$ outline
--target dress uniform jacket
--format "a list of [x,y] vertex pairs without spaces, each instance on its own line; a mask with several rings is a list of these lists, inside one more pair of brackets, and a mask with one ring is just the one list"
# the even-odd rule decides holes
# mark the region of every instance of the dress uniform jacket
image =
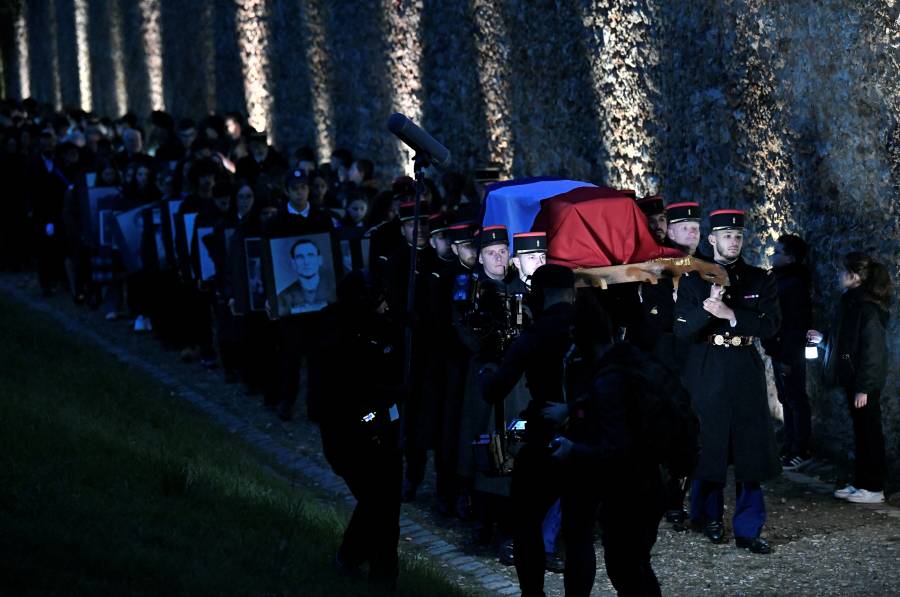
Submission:
[[[701,425],[701,456],[694,474],[694,479],[725,483],[727,464],[734,463],[736,480],[740,482],[763,481],[780,473],[768,403],[763,361],[754,345],[731,346],[731,337],[769,338],[779,329],[781,318],[774,276],[764,270],[748,265],[741,258],[726,267],[731,285],[726,288],[723,302],[734,310],[737,325],[732,328],[727,320],[716,318],[702,308],[704,300],[709,298],[711,285],[694,273],[682,278],[676,303],[674,330],[676,335],[691,342],[684,378]],[[722,335],[727,345],[715,345],[711,339],[716,335]]]

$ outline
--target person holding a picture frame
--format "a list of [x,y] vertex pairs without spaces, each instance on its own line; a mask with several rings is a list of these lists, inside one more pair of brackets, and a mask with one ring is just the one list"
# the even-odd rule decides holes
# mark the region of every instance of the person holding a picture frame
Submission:
[[[320,342],[323,331],[321,313],[311,312],[289,317],[278,317],[278,304],[268,304],[269,316],[276,320],[277,340],[276,347],[277,356],[276,391],[275,396],[266,396],[264,404],[275,409],[281,421],[290,421],[293,417],[294,406],[300,390],[299,383],[301,362],[305,360],[307,369],[307,418],[314,422],[319,421],[323,388],[322,364]],[[275,238],[323,233],[331,233],[333,229],[332,219],[328,213],[309,202],[309,179],[301,169],[290,171],[285,179],[284,186],[287,202],[274,216],[263,225],[264,238]]]

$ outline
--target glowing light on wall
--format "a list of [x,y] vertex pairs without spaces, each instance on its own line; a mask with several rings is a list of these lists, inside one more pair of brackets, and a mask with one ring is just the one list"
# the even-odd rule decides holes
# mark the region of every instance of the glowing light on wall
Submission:
[[502,177],[511,177],[514,156],[510,123],[509,84],[510,78],[508,62],[509,44],[501,9],[489,0],[471,0],[470,6],[473,14],[477,31],[476,38],[479,83],[485,104],[485,122],[489,140],[490,161],[500,164]]
[[203,41],[204,51],[204,74],[206,89],[206,110],[211,113],[216,111],[217,104],[216,91],[215,43],[214,42],[213,19],[214,3],[208,2],[204,4],[201,16],[201,37]]
[[115,98],[118,115],[122,115],[128,111],[128,95],[125,72],[124,49],[124,43],[122,31],[122,18],[118,2],[113,0],[107,3],[109,13],[110,31],[113,71],[113,79],[115,91]]
[[81,108],[89,113],[92,109],[91,70],[90,53],[88,41],[89,33],[89,24],[87,0],[75,0],[75,21],[80,99]]
[[331,67],[326,42],[320,0],[309,0],[303,13],[306,38],[306,56],[311,83],[311,93],[313,101],[313,113],[316,130],[316,149],[319,162],[327,160],[330,156],[333,149],[333,135],[334,109],[332,101],[329,74]]
[[59,60],[58,31],[58,25],[55,2],[50,2],[48,6],[48,27],[49,47],[51,66],[51,77],[55,109],[58,111],[62,110],[63,105],[61,76]]
[[[419,28],[422,11],[422,0],[382,0],[382,7],[388,34],[388,62],[392,96],[392,111],[402,113],[419,125],[422,121],[421,90],[421,66],[422,46]],[[396,138],[396,149],[401,165],[408,176],[413,174],[412,151],[404,144]]]
[[646,3],[637,1],[609,3],[602,0],[594,0],[582,13],[582,19],[590,40],[586,49],[591,71],[601,137],[598,141],[605,149],[601,157],[607,173],[607,184],[617,188],[632,188],[640,195],[656,194],[659,183],[655,170],[656,140],[646,133],[647,127],[655,118],[655,110],[648,93],[654,83],[646,79],[646,73],[652,69],[658,61],[658,52],[643,10],[650,10]]
[[140,0],[139,6],[141,14],[141,27],[146,64],[150,90],[151,104],[152,110],[165,110],[162,45],[162,29],[160,0]]
[[267,130],[270,142],[274,142],[271,121],[272,96],[269,88],[270,80],[268,10],[265,0],[247,0],[237,5],[236,29],[244,79],[244,91],[248,114],[249,124],[257,130]]
[[19,82],[19,91],[20,99],[24,99],[31,96],[30,78],[30,61],[29,48],[28,29],[23,7],[15,22],[15,32],[17,47],[17,54]]

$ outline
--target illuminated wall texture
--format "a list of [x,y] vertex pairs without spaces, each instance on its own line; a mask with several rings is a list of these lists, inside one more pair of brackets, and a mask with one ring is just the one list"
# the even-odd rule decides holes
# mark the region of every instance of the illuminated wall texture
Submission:
[[[797,231],[812,243],[818,305],[825,319],[838,295],[834,286],[839,254],[851,248],[869,248],[890,263],[895,280],[900,280],[900,54],[900,3],[847,0],[716,0],[692,4],[659,0],[378,0],[243,0],[224,2],[34,0],[27,3],[21,21],[8,23],[9,39],[3,46],[5,83],[10,92],[53,103],[61,91],[63,103],[92,102],[97,110],[115,114],[126,104],[140,116],[163,105],[177,117],[202,117],[210,108],[248,112],[254,124],[270,129],[283,147],[311,146],[325,159],[336,146],[372,158],[383,176],[405,171],[407,161],[383,127],[391,111],[406,111],[451,148],[457,168],[465,172],[492,160],[513,176],[555,174],[665,195],[668,200],[697,199],[708,209],[728,206],[747,209],[751,217],[747,257],[765,265],[779,233]],[[818,413],[816,436],[840,446],[848,428],[840,403],[813,387]],[[886,400],[891,454],[900,459],[900,407]],[[84,68],[83,35],[74,30],[86,21],[90,68]],[[54,14],[59,43],[45,44]],[[900,314],[894,312],[890,338],[900,338]],[[87,19],[62,18],[87,3]],[[898,340],[892,340],[892,363],[900,362]],[[897,387],[896,364],[888,387]]]

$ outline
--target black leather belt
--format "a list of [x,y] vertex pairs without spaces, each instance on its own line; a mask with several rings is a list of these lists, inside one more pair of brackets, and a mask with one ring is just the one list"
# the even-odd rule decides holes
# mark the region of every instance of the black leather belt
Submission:
[[754,340],[754,336],[736,336],[727,333],[723,334],[713,334],[708,337],[708,343],[712,345],[728,348],[736,347],[734,348],[751,346]]

